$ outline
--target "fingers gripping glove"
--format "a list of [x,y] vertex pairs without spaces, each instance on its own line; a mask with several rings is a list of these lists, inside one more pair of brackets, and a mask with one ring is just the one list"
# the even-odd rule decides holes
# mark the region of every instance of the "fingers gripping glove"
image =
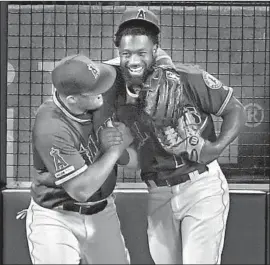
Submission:
[[201,117],[194,115],[194,108],[184,107],[184,96],[183,85],[179,76],[176,71],[166,68],[157,67],[151,76],[149,76],[139,96],[141,101],[142,108],[147,115],[152,125],[152,129],[162,148],[168,153],[176,155],[185,155],[188,159],[196,162],[200,162],[200,154],[205,141],[200,135],[200,133],[204,126],[198,127],[199,123],[197,119]]

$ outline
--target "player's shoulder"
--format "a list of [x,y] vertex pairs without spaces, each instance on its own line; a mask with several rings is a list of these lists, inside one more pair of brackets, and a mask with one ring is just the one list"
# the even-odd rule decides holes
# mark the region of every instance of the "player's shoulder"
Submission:
[[159,66],[156,68],[160,68],[164,70],[162,71],[170,72],[173,74],[177,74],[178,76],[183,77],[183,80],[189,80],[189,82],[193,82],[195,80],[202,80],[203,76],[205,72],[203,68],[201,66],[194,64],[176,64],[174,68],[167,66]]
[[50,98],[41,104],[38,108],[36,112],[36,119],[40,119],[46,116],[47,118],[51,116],[53,117],[58,108],[57,107],[54,102],[52,98]]
[[58,132],[63,128],[64,124],[64,123],[61,118],[61,114],[58,107],[56,106],[52,100],[49,100],[40,105],[40,106],[37,110],[35,118],[35,124],[34,122],[33,133],[36,134],[41,134],[41,135]]
[[[194,87],[196,87],[197,90],[202,88],[202,86],[205,86],[216,91],[223,86],[225,89],[225,87],[221,81],[205,70],[199,65],[189,65],[181,64],[180,66],[179,64],[177,69],[178,73],[184,73],[186,76],[185,81],[189,83]],[[227,88],[224,90],[228,90]]]
[[195,64],[177,64],[175,68],[177,72],[189,75],[203,75],[203,72],[205,72],[203,68],[199,65]]

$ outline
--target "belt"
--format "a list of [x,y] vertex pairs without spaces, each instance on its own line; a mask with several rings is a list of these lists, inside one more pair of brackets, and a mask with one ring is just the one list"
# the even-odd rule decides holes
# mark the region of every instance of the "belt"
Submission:
[[145,180],[145,184],[146,183],[148,187],[152,188],[156,186],[158,187],[167,186],[171,187],[185,182],[192,179],[191,178],[190,175],[194,173],[195,172],[197,172],[197,174],[201,174],[208,170],[208,167],[206,166],[204,167],[199,169],[195,171],[191,172],[187,174],[179,175],[175,175],[166,179],[161,179]]
[[106,200],[99,202],[93,205],[85,206],[80,205],[72,203],[64,203],[61,207],[63,210],[77,212],[81,214],[88,215],[92,215],[102,211],[103,210],[104,210],[108,203],[108,201]]

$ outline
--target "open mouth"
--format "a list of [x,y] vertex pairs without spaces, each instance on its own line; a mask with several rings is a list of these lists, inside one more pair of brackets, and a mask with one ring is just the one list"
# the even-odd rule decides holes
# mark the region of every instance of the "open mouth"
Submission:
[[134,68],[128,68],[128,70],[131,76],[141,76],[143,74],[144,68],[142,67],[138,67]]

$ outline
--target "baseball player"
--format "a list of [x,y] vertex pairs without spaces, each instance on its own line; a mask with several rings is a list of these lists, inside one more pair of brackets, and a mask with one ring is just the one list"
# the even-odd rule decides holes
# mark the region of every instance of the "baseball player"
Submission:
[[120,83],[116,82],[118,73],[112,66],[94,63],[87,57],[80,55],[74,55],[63,59],[52,73],[53,84],[56,89],[53,99],[42,104],[37,111],[32,137],[34,166],[37,172],[33,179],[31,190],[31,200],[27,213],[26,226],[29,251],[33,264],[129,264],[129,255],[122,235],[114,201],[113,191],[116,183],[116,175],[115,164],[120,163],[125,150],[134,140],[129,129],[122,123],[114,123],[108,113],[105,119],[102,115],[103,94]]
[[[240,102],[234,97],[232,88],[227,86],[210,74],[197,66],[182,65],[178,68],[155,66],[155,58],[158,47],[158,35],[160,31],[157,16],[148,10],[140,8],[130,8],[124,12],[115,37],[115,45],[119,48],[120,64],[126,84],[126,88],[118,93],[117,117],[130,127],[135,139],[133,143],[137,147],[142,177],[149,189],[148,216],[148,237],[151,256],[156,264],[220,264],[229,207],[229,191],[226,179],[218,163],[217,159],[224,149],[237,137],[246,120],[244,108]],[[223,121],[219,135],[216,135],[212,115],[221,117]]]

